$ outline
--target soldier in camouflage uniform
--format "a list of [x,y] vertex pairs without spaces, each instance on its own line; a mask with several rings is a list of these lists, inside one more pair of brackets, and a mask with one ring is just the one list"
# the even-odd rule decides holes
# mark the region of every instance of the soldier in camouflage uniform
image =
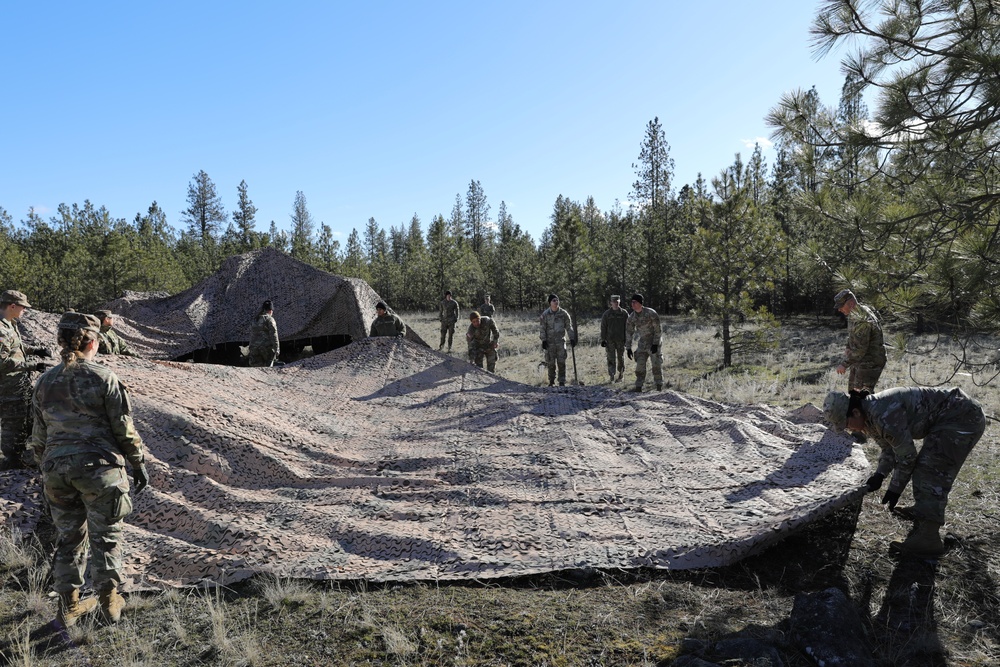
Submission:
[[254,367],[272,367],[277,360],[280,353],[280,342],[276,324],[273,314],[272,300],[265,300],[251,328],[249,347],[249,366]]
[[565,342],[568,337],[571,346],[576,346],[577,342],[576,334],[573,328],[570,314],[559,306],[559,299],[557,295],[551,293],[548,298],[549,307],[543,311],[540,317],[540,336],[545,354],[545,362],[548,372],[548,380],[549,386],[553,386],[555,381],[557,367],[559,385],[564,387],[566,379],[566,358],[567,354]]
[[482,369],[485,356],[486,362],[486,367],[489,372],[494,372],[498,356],[496,351],[499,346],[499,331],[495,322],[492,318],[480,315],[477,311],[470,312],[470,325],[466,334],[469,347],[469,361]]
[[113,325],[113,312],[106,310],[97,310],[94,314],[101,323],[99,342],[99,353],[104,354],[108,354],[130,356],[138,356],[118,334],[112,329]]
[[449,290],[445,292],[444,300],[440,304],[440,312],[439,317],[441,324],[441,335],[440,339],[439,350],[443,349],[447,337],[448,352],[451,352],[455,327],[460,315],[460,308],[458,302],[453,299],[452,292]]
[[849,369],[849,389],[873,391],[887,362],[881,323],[873,309],[858,302],[854,294],[850,290],[844,289],[835,296],[835,308],[846,316],[848,321],[848,340],[845,357],[836,369],[839,374],[844,374]]
[[[106,621],[117,622],[125,603],[117,589],[122,580],[122,520],[132,509],[125,463],[131,465],[136,494],[148,484],[142,440],[134,428],[127,390],[110,369],[93,361],[97,355],[100,324],[94,315],[66,312],[59,321],[58,334],[62,363],[44,373],[37,382],[32,403],[34,422],[30,446],[42,472],[45,495],[58,536],[52,571],[54,588],[60,597],[59,619],[68,627],[100,603]],[[79,599],[87,563],[88,539],[91,555],[93,584],[99,598]]]
[[[631,299],[631,305],[632,311],[628,317],[625,334],[628,358],[636,361],[636,384],[630,391],[641,392],[645,381],[646,373],[646,360],[650,359],[656,390],[662,390],[662,356],[659,350],[661,335],[661,325],[659,317],[655,310],[643,306],[643,294],[634,294]],[[637,333],[639,337],[637,348],[633,356],[632,344],[633,338]]]
[[1,469],[12,469],[33,463],[27,455],[26,444],[31,431],[31,415],[30,406],[32,385],[30,372],[46,370],[48,363],[26,361],[28,355],[51,357],[50,351],[44,347],[28,348],[23,344],[16,321],[30,305],[25,295],[19,291],[8,290],[0,294],[0,373],[0,445],[4,458],[0,465]]
[[[602,314],[600,326],[600,345],[606,349],[607,367],[609,378],[609,383],[622,380],[625,366],[624,361],[624,356],[626,337],[626,327],[629,316],[628,312],[620,307],[620,295],[612,295],[609,303],[610,307]],[[614,375],[617,367],[617,381]]]
[[[872,394],[866,391],[830,392],[824,404],[825,417],[835,430],[849,430],[864,433],[883,449],[875,472],[866,482],[865,489],[870,492],[878,490],[888,474],[893,474],[881,502],[894,510],[904,488],[910,481],[915,505],[905,510],[915,521],[914,529],[904,541],[892,542],[893,550],[917,556],[937,556],[945,551],[939,532],[945,520],[945,509],[955,478],[967,457],[984,432],[986,421],[982,407],[959,388],[906,388],[900,387]],[[918,438],[924,442],[918,452],[915,443]]]
[[486,294],[484,298],[484,303],[477,309],[481,316],[492,318],[494,317],[496,309],[491,300],[491,295]]
[[405,327],[402,321],[397,315],[388,312],[387,306],[384,302],[380,301],[375,304],[377,316],[373,321],[370,330],[370,337],[382,336],[395,337],[402,337],[405,331]]

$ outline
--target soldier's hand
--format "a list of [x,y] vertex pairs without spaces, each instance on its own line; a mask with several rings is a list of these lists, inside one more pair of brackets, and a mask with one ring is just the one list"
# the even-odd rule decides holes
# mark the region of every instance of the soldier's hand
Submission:
[[837,373],[842,375],[846,372],[846,368],[844,364],[840,364],[836,369]]
[[149,478],[148,471],[144,463],[143,463],[133,468],[132,472],[134,485],[134,493],[137,494],[149,485]]
[[47,369],[51,367],[51,364],[46,363],[42,362],[39,362],[34,365],[33,370],[37,372],[43,372]]
[[600,343],[600,345],[602,348],[606,348],[607,346],[607,341],[605,340],[601,340]]
[[542,348],[543,350],[547,350],[548,348],[548,343],[547,341],[543,341],[542,344]]
[[633,351],[631,348],[627,348],[626,352],[629,359],[632,360],[634,359]]
[[865,484],[865,488],[866,492],[874,492],[881,488],[885,478],[884,474],[877,472],[870,477],[868,479]]
[[654,344],[653,346],[652,344],[650,350],[652,354],[656,354],[658,350],[658,345]]
[[890,490],[885,493],[881,501],[882,504],[885,505],[891,510],[895,508],[900,496],[899,492],[895,492]]

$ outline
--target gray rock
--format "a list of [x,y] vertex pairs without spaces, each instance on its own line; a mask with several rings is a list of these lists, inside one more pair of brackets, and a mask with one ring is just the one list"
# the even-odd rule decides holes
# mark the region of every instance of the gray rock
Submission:
[[734,638],[717,641],[711,647],[708,657],[717,661],[736,660],[755,665],[755,667],[784,667],[784,663],[778,650],[773,646],[752,638]]
[[793,644],[823,667],[875,667],[875,661],[867,645],[864,626],[858,613],[845,594],[840,589],[830,588],[823,591],[796,595],[789,621]]

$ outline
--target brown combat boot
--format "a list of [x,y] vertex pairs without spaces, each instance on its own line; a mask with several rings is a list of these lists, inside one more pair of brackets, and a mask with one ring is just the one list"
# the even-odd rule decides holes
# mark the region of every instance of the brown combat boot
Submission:
[[890,545],[891,550],[905,555],[921,557],[934,557],[942,555],[946,550],[939,532],[942,524],[933,521],[919,520],[912,531],[904,541],[893,541]]
[[77,588],[69,592],[63,592],[59,594],[59,610],[57,619],[64,627],[73,627],[81,617],[94,610],[97,606],[98,600],[93,597],[80,601],[80,593]]
[[105,620],[110,623],[118,623],[121,617],[121,612],[125,605],[125,599],[118,593],[117,588],[113,587],[99,593],[100,602],[102,614]]

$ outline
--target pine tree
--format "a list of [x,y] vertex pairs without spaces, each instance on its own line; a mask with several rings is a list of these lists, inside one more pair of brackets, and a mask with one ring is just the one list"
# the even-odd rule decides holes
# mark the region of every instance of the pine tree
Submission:
[[246,181],[242,180],[238,187],[238,198],[237,209],[232,214],[232,219],[235,226],[235,234],[237,241],[236,253],[241,254],[260,247],[260,239],[255,229],[255,218],[257,210],[248,194],[248,187]]
[[466,197],[466,204],[464,220],[465,234],[471,244],[474,253],[481,257],[486,246],[490,242],[491,234],[489,216],[490,207],[483,189],[479,181],[471,180]]
[[311,214],[308,209],[305,194],[301,191],[297,191],[293,203],[293,212],[290,217],[292,225],[291,230],[291,256],[304,262],[310,262],[313,251],[314,222]]

